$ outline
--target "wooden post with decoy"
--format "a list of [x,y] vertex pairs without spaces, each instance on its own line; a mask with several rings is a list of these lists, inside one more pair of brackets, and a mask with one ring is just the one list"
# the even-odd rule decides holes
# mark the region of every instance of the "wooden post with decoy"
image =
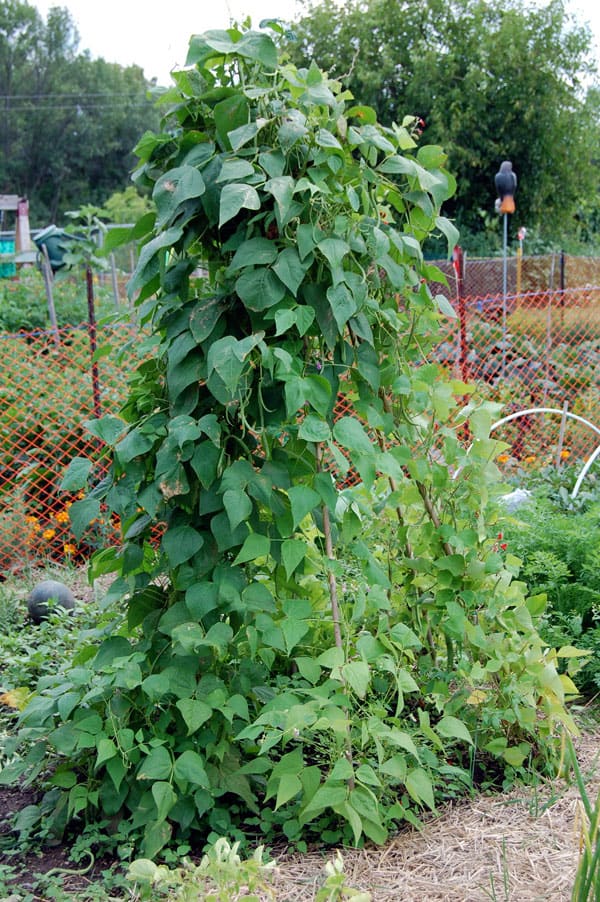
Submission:
[[494,179],[496,189],[498,197],[495,203],[495,210],[503,216],[503,290],[502,317],[503,329],[502,352],[502,376],[505,377],[506,367],[506,344],[507,322],[507,254],[508,232],[508,215],[516,212],[514,197],[517,185],[517,177],[513,169],[511,161],[503,161]]

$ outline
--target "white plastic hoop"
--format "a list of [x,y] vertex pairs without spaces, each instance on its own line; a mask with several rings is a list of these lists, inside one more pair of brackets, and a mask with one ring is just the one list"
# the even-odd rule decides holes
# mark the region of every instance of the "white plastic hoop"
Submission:
[[[500,419],[490,427],[490,433],[499,427],[511,421],[521,417],[539,413],[546,413],[559,415],[562,418],[569,418],[581,423],[593,431],[600,437],[600,428],[585,418],[563,409],[539,407],[541,408],[531,408],[510,414]],[[592,466],[600,455],[600,444],[585,463],[575,483],[571,496],[572,500],[576,498],[583,481]],[[454,478],[458,477],[461,467],[454,474]]]

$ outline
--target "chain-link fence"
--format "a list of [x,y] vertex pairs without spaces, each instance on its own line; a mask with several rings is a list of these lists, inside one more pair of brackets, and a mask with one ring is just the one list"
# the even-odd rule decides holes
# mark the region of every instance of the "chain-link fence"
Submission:
[[[77,543],[70,530],[68,508],[73,499],[58,488],[67,463],[75,456],[97,456],[96,440],[87,432],[84,421],[93,418],[99,402],[102,413],[116,413],[125,397],[127,377],[138,361],[139,337],[133,326],[99,330],[98,342],[106,348],[92,360],[88,327],[84,325],[77,328],[0,335],[0,569],[44,559],[81,561],[87,557],[95,545],[103,545],[116,531],[118,523],[98,521],[82,543]],[[587,287],[583,287],[554,290],[540,288],[518,294],[491,293],[457,298],[453,282],[444,290],[459,314],[455,320],[446,320],[444,335],[433,355],[439,365],[464,381],[475,381],[480,396],[500,401],[504,414],[540,408],[559,412],[555,414],[529,414],[508,424],[495,434],[509,444],[505,457],[522,465],[559,460],[568,456],[585,459],[600,442],[598,436],[581,421],[588,420],[600,427],[600,287]],[[335,416],[348,415],[348,401],[340,396]],[[565,420],[565,409],[581,418]],[[592,264],[586,274],[595,278]]]

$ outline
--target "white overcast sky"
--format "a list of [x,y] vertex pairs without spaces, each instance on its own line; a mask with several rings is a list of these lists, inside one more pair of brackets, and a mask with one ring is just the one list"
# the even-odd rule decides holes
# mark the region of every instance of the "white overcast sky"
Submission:
[[93,58],[103,57],[107,62],[116,62],[122,65],[136,64],[142,67],[147,78],[157,77],[160,84],[169,85],[171,68],[184,66],[190,36],[211,29],[223,29],[229,27],[231,21],[242,21],[247,15],[251,15],[253,27],[258,28],[259,21],[265,18],[292,19],[303,6],[301,0],[56,0],[29,0],[29,5],[36,7],[45,19],[48,9],[55,6],[65,7],[70,11],[80,36],[80,51],[89,50]]
[[[292,19],[306,4],[301,0],[203,0],[97,0],[29,0],[45,17],[50,6],[68,7],[80,35],[80,51],[89,50],[93,58],[103,57],[107,61],[123,65],[136,64],[142,67],[147,78],[157,77],[160,84],[170,84],[169,70],[184,64],[190,35],[210,29],[228,28],[231,20],[241,21],[249,14],[256,28],[261,19],[271,17]],[[596,38],[596,46],[600,49],[600,0],[566,0],[568,10],[581,22],[590,23]],[[545,0],[536,0],[542,6]]]

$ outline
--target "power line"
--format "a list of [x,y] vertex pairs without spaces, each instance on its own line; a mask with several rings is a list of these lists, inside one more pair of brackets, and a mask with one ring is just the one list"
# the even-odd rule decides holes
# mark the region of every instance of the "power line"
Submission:
[[67,111],[73,111],[77,115],[82,115],[104,110],[130,109],[152,108],[152,103],[148,101],[147,102],[126,104],[121,107],[115,104],[95,104],[91,106],[82,107],[78,104],[72,105],[44,105],[6,106],[2,109],[2,115],[6,116],[10,114],[40,112]]
[[0,99],[17,99],[19,100],[55,98],[62,99],[73,97],[79,99],[107,97],[134,97],[139,96],[140,92],[93,92],[89,93],[73,92],[48,93],[44,92],[21,94],[0,94]]

